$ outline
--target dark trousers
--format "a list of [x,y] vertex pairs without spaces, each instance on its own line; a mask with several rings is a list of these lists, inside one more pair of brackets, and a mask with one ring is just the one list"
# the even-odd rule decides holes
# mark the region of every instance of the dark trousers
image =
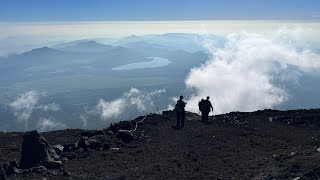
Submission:
[[208,123],[208,120],[209,116],[208,118],[209,112],[206,112],[202,111],[201,115],[202,113],[202,122],[207,123]]
[[185,112],[184,111],[182,112],[178,112],[177,110],[177,122],[176,127],[184,127],[185,117]]

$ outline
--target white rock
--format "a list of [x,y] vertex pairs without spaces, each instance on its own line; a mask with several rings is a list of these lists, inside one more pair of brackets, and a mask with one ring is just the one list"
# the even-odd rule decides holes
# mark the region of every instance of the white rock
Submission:
[[297,152],[292,152],[291,151],[290,156],[294,156],[296,153]]

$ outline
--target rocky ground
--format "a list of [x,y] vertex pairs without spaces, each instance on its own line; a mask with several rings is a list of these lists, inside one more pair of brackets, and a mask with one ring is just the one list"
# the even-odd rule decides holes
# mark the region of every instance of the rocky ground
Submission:
[[[191,113],[186,114],[187,121],[184,129],[176,130],[171,127],[175,120],[175,112],[167,111],[161,115],[153,114],[144,117],[140,117],[131,122],[122,122],[112,125],[108,128],[99,130],[86,130],[72,129],[42,133],[40,135],[36,132],[23,133],[19,132],[0,133],[0,179],[238,179],[301,179],[320,179],[320,109],[308,110],[278,111],[270,110],[258,111],[250,113],[235,112],[218,116],[210,117],[210,124],[202,123],[199,115]],[[135,132],[136,123],[138,124]]]

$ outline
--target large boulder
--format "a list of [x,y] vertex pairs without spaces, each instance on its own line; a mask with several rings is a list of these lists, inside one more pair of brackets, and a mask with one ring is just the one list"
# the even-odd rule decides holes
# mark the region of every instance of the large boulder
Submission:
[[23,137],[23,140],[21,154],[20,168],[25,169],[43,165],[44,166],[49,169],[53,169],[60,168],[62,165],[61,161],[59,161],[59,157],[53,147],[36,131],[29,131],[31,132],[26,132]]

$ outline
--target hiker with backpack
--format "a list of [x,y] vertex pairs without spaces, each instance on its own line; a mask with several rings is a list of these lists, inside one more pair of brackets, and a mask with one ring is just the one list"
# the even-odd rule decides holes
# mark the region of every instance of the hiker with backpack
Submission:
[[185,117],[185,107],[187,103],[183,101],[183,96],[180,96],[180,98],[177,102],[175,106],[175,107],[174,111],[175,109],[177,116],[177,121],[176,126],[173,126],[173,128],[178,129],[180,129],[184,127]]
[[213,111],[213,107],[210,101],[209,102],[210,97],[208,95],[206,100],[204,100],[202,99],[198,104],[200,112],[201,110],[202,118],[202,122],[204,123],[208,123],[208,118],[210,117],[208,117],[211,110]]

